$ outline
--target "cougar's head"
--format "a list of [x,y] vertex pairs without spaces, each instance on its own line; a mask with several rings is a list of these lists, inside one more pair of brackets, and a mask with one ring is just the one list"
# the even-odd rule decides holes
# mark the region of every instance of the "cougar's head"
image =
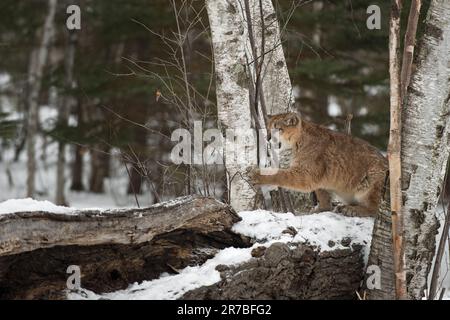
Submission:
[[282,147],[292,147],[299,138],[301,126],[301,119],[299,115],[294,112],[289,112],[291,113],[286,113],[270,116],[268,124],[269,134],[268,139],[270,140],[273,133],[278,131],[278,133]]

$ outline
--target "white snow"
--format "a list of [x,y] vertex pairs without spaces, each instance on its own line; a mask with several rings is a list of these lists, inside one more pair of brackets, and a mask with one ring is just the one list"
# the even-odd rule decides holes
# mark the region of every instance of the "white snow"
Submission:
[[4,214],[22,212],[29,212],[40,211],[56,213],[73,213],[76,209],[56,205],[46,200],[42,201],[34,200],[30,198],[23,199],[12,199],[0,202],[0,214]]
[[[68,294],[68,299],[101,299],[138,300],[157,299],[166,300],[179,298],[186,292],[202,286],[212,285],[220,280],[220,274],[215,269],[218,264],[233,265],[242,263],[251,259],[251,251],[254,247],[262,245],[267,247],[276,242],[292,243],[305,242],[318,246],[322,251],[345,247],[338,241],[349,236],[352,240],[350,245],[358,243],[365,247],[365,255],[367,260],[368,249],[371,239],[373,224],[373,218],[351,218],[328,212],[313,215],[295,216],[290,213],[277,213],[261,210],[238,213],[243,220],[234,225],[233,231],[254,238],[257,242],[250,248],[227,248],[220,251],[213,257],[200,266],[188,267],[182,270],[179,274],[173,275],[162,274],[158,279],[133,284],[124,290],[103,294],[97,294],[91,291],[83,289],[77,293],[73,292]],[[294,236],[282,233],[287,227],[294,227],[298,233]],[[337,242],[332,248],[328,245],[330,240]]]
[[450,289],[447,288],[445,292],[442,300],[450,300]]
[[105,299],[122,300],[165,300],[176,299],[180,297],[186,292],[202,286],[212,285],[220,280],[220,274],[215,269],[217,265],[222,264],[230,265],[237,264],[247,261],[251,258],[251,248],[227,248],[220,251],[214,258],[210,259],[200,266],[188,267],[182,270],[179,274],[173,275],[162,274],[160,278],[150,281],[145,281],[139,284],[135,283],[126,289],[101,295],[98,295],[91,291],[87,290],[83,290],[81,294],[77,293],[68,293],[68,299],[97,299],[101,298]]
[[[347,237],[352,239],[351,244],[369,244],[371,240],[373,225],[373,218],[346,217],[332,212],[325,212],[318,214],[296,216],[291,213],[274,213],[269,211],[259,210],[254,211],[242,212],[239,215],[244,219],[233,226],[233,231],[251,237],[260,241],[275,240],[286,242],[309,242],[310,244],[319,246],[323,250],[328,250],[345,247],[338,243],[332,247],[329,246],[329,240],[338,241]],[[281,233],[289,227],[294,227],[298,233],[294,238],[288,234]]]

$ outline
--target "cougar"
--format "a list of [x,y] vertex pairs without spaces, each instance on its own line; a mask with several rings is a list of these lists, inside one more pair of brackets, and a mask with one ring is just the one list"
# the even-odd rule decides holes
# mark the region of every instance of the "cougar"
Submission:
[[269,117],[268,131],[279,130],[279,136],[282,148],[292,148],[292,158],[289,168],[276,170],[274,174],[262,174],[259,169],[251,170],[250,177],[254,185],[271,185],[290,189],[306,193],[315,192],[318,202],[314,212],[332,211],[332,197],[336,197],[344,204],[335,207],[334,211],[347,216],[375,216],[379,207],[388,167],[387,160],[375,147],[360,139],[346,134],[337,132],[305,120],[295,113],[286,113]]

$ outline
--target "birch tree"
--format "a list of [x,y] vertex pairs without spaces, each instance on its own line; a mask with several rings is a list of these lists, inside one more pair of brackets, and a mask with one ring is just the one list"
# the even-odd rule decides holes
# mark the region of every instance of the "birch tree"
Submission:
[[[224,157],[227,173],[230,203],[235,210],[248,210],[254,208],[256,201],[256,191],[250,184],[246,175],[248,169],[256,165],[257,141],[254,135],[248,134],[258,127],[257,122],[261,128],[265,127],[264,122],[266,113],[272,114],[289,111],[292,106],[292,89],[285,60],[280,38],[280,32],[274,8],[270,0],[251,0],[246,3],[242,0],[223,1],[217,0],[207,0],[206,3],[210,25],[213,45],[216,77],[216,91],[219,122],[223,129],[239,129],[240,138],[238,142],[227,137]],[[258,110],[252,110],[252,100],[259,106]],[[261,76],[260,87],[256,78]],[[234,161],[236,156],[240,157],[239,161]],[[240,154],[236,155],[236,150],[240,150]]]
[[33,197],[35,192],[36,157],[35,152],[36,135],[38,130],[39,115],[38,114],[39,108],[38,104],[39,94],[41,89],[41,85],[43,73],[47,60],[51,38],[54,33],[54,19],[56,10],[57,2],[56,0],[48,0],[48,10],[43,27],[41,40],[35,61],[30,61],[31,65],[28,81],[29,85],[29,95],[27,101],[28,106],[27,131],[27,197]]
[[[425,23],[425,30],[418,47],[418,53],[415,59],[416,68],[412,75],[402,108],[401,157],[402,175],[402,211],[404,218],[404,238],[407,297],[413,299],[421,299],[427,286],[427,280],[436,246],[435,236],[439,227],[435,213],[445,174],[446,165],[449,155],[449,143],[450,123],[449,118],[450,98],[450,3],[445,0],[437,0],[431,2]],[[394,299],[394,272],[392,256],[391,223],[389,204],[382,209],[375,222],[369,264],[379,265],[381,272],[381,290],[369,290],[368,295],[369,299]]]
[[402,154],[403,197],[404,201],[405,229],[405,251],[408,294],[410,298],[419,299],[424,296],[424,291],[427,287],[427,278],[435,251],[435,238],[438,228],[438,224],[435,212],[443,183],[447,161],[449,156],[450,106],[450,2],[446,0],[436,0],[431,2],[425,25],[425,32],[419,48],[418,56],[416,60],[417,67],[416,71],[412,76],[403,113]]
[[[260,73],[263,98],[261,98],[261,103],[269,115],[291,111],[294,102],[294,98],[292,94],[292,87],[286,63],[282,45],[280,29],[274,7],[271,0],[239,0],[239,8],[241,9],[242,23],[246,28],[246,39],[245,50],[250,69],[252,79],[255,84],[259,71]],[[245,1],[248,1],[249,13],[245,9]],[[261,62],[261,68],[260,70],[254,65]],[[254,41],[254,49],[253,51],[251,41]],[[253,35],[250,34],[250,28],[252,30]]]

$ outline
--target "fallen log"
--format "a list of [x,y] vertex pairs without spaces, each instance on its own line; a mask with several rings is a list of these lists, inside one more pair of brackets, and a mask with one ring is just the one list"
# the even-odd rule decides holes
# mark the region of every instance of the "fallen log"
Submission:
[[[45,212],[25,212],[0,215],[0,299],[66,299],[67,268],[72,265],[80,266],[81,274],[81,287],[97,293],[111,292],[127,288],[130,284],[159,278],[162,273],[175,274],[187,266],[200,265],[217,254],[219,250],[230,247],[247,248],[253,245],[256,241],[232,231],[233,225],[241,219],[229,206],[211,198],[189,196],[142,209],[127,209],[100,211],[82,210],[61,214]],[[222,280],[211,286],[199,288],[186,293],[183,299],[353,299],[363,276],[363,257],[361,245],[350,245],[351,239],[333,239],[332,243],[349,244],[334,250],[322,251],[310,244],[292,243],[285,244],[279,243],[273,244],[267,248],[260,246],[253,250],[251,260],[235,266],[219,266]],[[298,232],[292,226],[281,232],[294,235]]]
[[85,246],[107,244],[137,244],[147,242],[153,239],[156,235],[172,231],[182,227],[186,229],[193,228],[199,231],[203,231],[214,226],[214,221],[203,221],[202,219],[210,220],[214,217],[226,225],[230,226],[239,219],[236,214],[223,204],[213,199],[194,196],[181,198],[142,209],[124,209],[100,211],[94,210],[76,211],[70,214],[65,214],[46,212],[24,212],[0,215],[0,256],[23,253],[29,251],[57,246],[68,246],[72,245]]
[[317,248],[306,244],[297,244],[275,243],[267,248],[258,247],[254,255],[258,256],[247,262],[237,266],[228,266],[220,265],[216,267],[221,274],[221,281],[213,285],[199,288],[186,293],[182,298],[186,300],[212,299],[218,300],[287,299],[304,300],[355,299],[363,274],[363,261],[360,245],[355,245],[351,248],[320,252]]
[[195,196],[178,199],[143,209],[137,209],[98,211],[78,211],[68,214],[58,214],[46,212],[29,212],[0,215],[0,299],[50,299],[65,298],[63,290],[66,289],[67,269],[70,265],[80,266],[82,277],[81,282],[83,287],[98,292],[107,292],[126,288],[130,283],[157,278],[163,272],[173,273],[190,265],[200,264],[213,256],[220,249],[231,246],[238,247],[250,246],[250,240],[231,231],[232,225],[240,219],[230,207],[213,199]]

